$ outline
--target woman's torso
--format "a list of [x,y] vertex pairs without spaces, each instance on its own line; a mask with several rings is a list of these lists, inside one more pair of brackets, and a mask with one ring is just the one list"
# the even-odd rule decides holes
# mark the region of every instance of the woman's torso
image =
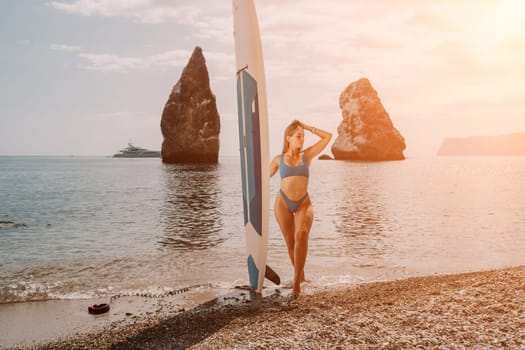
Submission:
[[306,156],[303,151],[299,156],[294,157],[291,155],[286,153],[281,155],[279,169],[281,177],[281,188],[288,198],[295,201],[300,199],[307,193],[309,180],[309,164]]

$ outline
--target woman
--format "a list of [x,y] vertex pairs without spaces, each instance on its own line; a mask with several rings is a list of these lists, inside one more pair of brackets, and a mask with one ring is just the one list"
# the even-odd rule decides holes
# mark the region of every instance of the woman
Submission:
[[[285,129],[282,154],[275,156],[270,165],[270,178],[279,170],[281,179],[279,194],[276,197],[274,210],[276,219],[284,236],[291,262],[294,267],[293,295],[298,296],[301,292],[300,283],[305,280],[304,273],[304,268],[307,254],[309,233],[313,222],[313,207],[307,191],[309,179],[309,166],[311,162],[329,144],[332,134],[295,120]],[[304,129],[321,138],[318,142],[303,151],[304,135]]]

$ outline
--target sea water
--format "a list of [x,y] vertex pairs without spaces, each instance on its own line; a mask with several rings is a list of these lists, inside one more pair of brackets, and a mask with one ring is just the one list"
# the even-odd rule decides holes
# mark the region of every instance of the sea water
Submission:
[[[248,283],[244,242],[240,165],[238,157],[222,157],[218,165],[167,165],[156,159],[116,159],[104,157],[0,157],[0,221],[15,223],[0,229],[0,303],[55,299],[77,299],[144,294],[161,296],[178,289],[200,284],[225,289]],[[307,289],[347,283],[397,279],[412,276],[473,271],[525,264],[525,157],[430,157],[391,162],[312,161],[309,191],[314,207],[315,217],[309,239],[309,251],[306,265]],[[273,202],[279,187],[279,179],[277,174],[271,181],[270,230],[268,263],[289,284],[293,274],[284,242],[273,215]]]

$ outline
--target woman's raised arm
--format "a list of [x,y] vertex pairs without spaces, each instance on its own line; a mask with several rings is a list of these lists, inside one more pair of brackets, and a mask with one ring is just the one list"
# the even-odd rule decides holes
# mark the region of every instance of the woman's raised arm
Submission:
[[321,138],[320,140],[313,145],[309,147],[304,151],[307,158],[309,162],[323,151],[331,140],[332,134],[324,130],[313,127],[306,124],[302,123],[304,129]]

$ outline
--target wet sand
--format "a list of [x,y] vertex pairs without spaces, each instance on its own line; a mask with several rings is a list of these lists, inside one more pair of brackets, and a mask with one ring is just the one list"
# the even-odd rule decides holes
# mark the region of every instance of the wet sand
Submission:
[[247,292],[240,291],[225,295],[186,311],[172,310],[161,317],[136,318],[133,322],[111,324],[102,332],[73,336],[64,340],[27,348],[46,349],[206,349],[227,348],[231,349],[294,348],[309,349],[338,348],[342,349],[471,348],[525,348],[525,265],[507,269],[452,275],[419,277],[396,281],[362,284],[303,295],[296,300],[289,298],[289,290],[284,289],[259,299]]

